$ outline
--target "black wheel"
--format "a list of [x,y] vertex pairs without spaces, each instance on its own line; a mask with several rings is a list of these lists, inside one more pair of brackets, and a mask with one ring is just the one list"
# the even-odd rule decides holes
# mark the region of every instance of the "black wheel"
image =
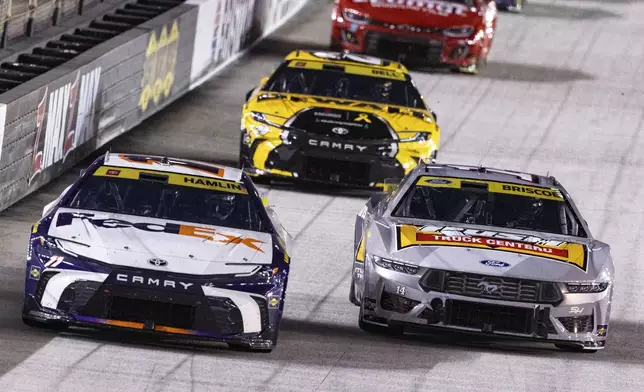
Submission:
[[582,345],[571,344],[561,343],[556,343],[554,346],[563,351],[569,352],[586,353],[595,353],[599,350],[593,349],[584,349]]

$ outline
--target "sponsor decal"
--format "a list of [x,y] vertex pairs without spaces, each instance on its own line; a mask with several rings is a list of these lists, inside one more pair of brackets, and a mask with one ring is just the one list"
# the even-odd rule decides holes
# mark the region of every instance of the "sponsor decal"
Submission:
[[252,26],[253,20],[253,14],[254,0],[219,0],[217,9],[214,14],[214,33],[212,37],[211,54],[211,60],[213,65],[219,64],[232,56],[246,46]]
[[471,184],[482,184],[488,186],[488,192],[495,193],[499,193],[538,198],[559,201],[564,201],[564,197],[558,189],[554,188],[548,188],[528,186],[508,183],[461,178],[433,177],[434,176],[422,176],[417,181],[417,186],[438,187],[445,187],[459,189],[464,185]]
[[31,175],[29,179],[30,184],[39,173],[60,161],[64,162],[69,153],[86,142],[93,136],[95,131],[94,122],[101,72],[101,67],[97,67],[83,74],[78,71],[74,80],[50,92],[48,85],[37,107],[36,134],[33,149],[33,157]]
[[116,282],[129,283],[135,285],[139,285],[147,287],[168,288],[188,290],[195,284],[178,280],[161,278],[159,277],[150,277],[146,276],[122,273],[117,273],[115,277]]
[[464,5],[446,1],[426,0],[353,0],[354,3],[362,4],[369,3],[373,8],[405,9],[415,11],[428,13],[436,15],[445,16],[454,15],[467,16],[468,7]]
[[34,280],[38,280],[41,274],[41,268],[37,266],[33,265],[32,265],[29,272],[29,278]]
[[450,180],[442,179],[432,179],[427,181],[429,184],[436,185],[448,185],[452,183]]
[[348,151],[357,151],[362,152],[366,150],[368,146],[359,145],[350,143],[336,142],[322,141],[314,139],[309,139],[308,145],[313,146],[320,147]]
[[169,263],[167,261],[162,259],[157,258],[153,258],[148,260],[148,263],[152,265],[158,267],[165,266]]
[[48,268],[55,268],[65,261],[63,256],[53,256],[45,263],[45,267]]
[[485,249],[537,256],[546,258],[572,265],[586,272],[587,268],[587,251],[585,246],[581,244],[544,239],[539,237],[514,234],[488,230],[467,229],[458,227],[429,225],[425,226],[405,225],[396,226],[398,250],[416,246],[450,246]]
[[405,286],[397,285],[396,288],[396,294],[402,296],[404,296],[406,293],[406,288]]
[[125,220],[112,218],[103,219],[95,218],[95,215],[91,213],[73,213],[63,212],[58,214],[56,222],[56,227],[71,225],[74,219],[78,219],[86,221],[96,227],[107,229],[115,229],[132,228],[152,233],[161,233],[191,237],[226,244],[240,244],[259,252],[264,253],[260,246],[266,242],[250,237],[234,235],[228,233],[222,232],[210,227],[197,226],[185,224],[167,223],[159,223],[139,222],[133,223]]
[[581,307],[574,306],[570,308],[569,313],[572,314],[579,314],[583,313],[584,309],[585,308]]
[[341,127],[334,127],[333,129],[332,127],[332,132],[339,135],[345,135],[349,133],[349,130],[345,128]]
[[608,325],[597,325],[597,336],[604,337],[608,336],[607,335],[607,333]]
[[493,260],[481,260],[480,263],[487,266],[495,267],[506,268],[510,266],[511,265],[505,262]]
[[367,123],[371,123],[372,122],[368,114],[364,113],[361,114],[352,121],[359,122],[363,121]]
[[123,168],[119,170],[114,169],[107,166],[102,166],[93,173],[94,176],[102,176],[115,177],[134,180],[139,180],[141,174],[149,174],[167,177],[169,185],[177,185],[224,192],[242,194],[248,194],[248,191],[242,183],[230,181],[168,172],[127,168]]
[[278,298],[272,297],[269,301],[269,307],[272,308],[278,308],[280,302]]
[[163,26],[158,34],[154,30],[150,33],[143,66],[143,75],[141,83],[141,92],[139,100],[139,107],[142,112],[146,112],[149,107],[151,102],[155,105],[159,105],[170,96],[175,79],[175,73],[177,58],[180,33],[178,20],[174,20],[171,24],[167,24]]

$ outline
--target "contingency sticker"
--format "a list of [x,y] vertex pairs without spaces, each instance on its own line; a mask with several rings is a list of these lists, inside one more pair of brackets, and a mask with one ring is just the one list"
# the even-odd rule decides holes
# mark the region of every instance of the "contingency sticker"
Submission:
[[[348,65],[342,65],[338,66],[343,68],[345,73],[364,76],[377,77],[396,80],[405,81],[405,75],[402,71],[381,69],[365,66]],[[294,60],[289,63],[289,67],[294,68],[300,68],[316,70],[323,70],[326,63],[315,61],[308,61]]]
[[581,244],[542,239],[538,237],[499,232],[492,230],[478,230],[447,226],[437,226],[429,225],[424,227],[412,225],[400,225],[396,227],[397,243],[398,250],[416,246],[450,246],[496,250],[538,256],[573,265],[586,272],[587,268],[587,256],[586,247]]
[[480,184],[488,185],[488,191],[494,193],[501,193],[560,201],[565,201],[559,190],[555,188],[549,188],[528,186],[510,183],[477,180],[471,179],[442,177],[422,176],[417,182],[417,186],[422,186],[440,188],[453,188],[460,189],[463,183]]
[[139,180],[141,174],[148,174],[164,176],[168,176],[168,184],[197,188],[243,194],[248,193],[243,184],[236,182],[210,178],[204,177],[159,171],[147,170],[128,168],[118,168],[106,166],[102,166],[94,172],[94,176],[114,177],[135,180]]

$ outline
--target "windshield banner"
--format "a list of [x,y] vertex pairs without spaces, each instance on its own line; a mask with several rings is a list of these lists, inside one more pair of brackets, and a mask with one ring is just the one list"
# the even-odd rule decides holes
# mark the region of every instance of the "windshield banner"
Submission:
[[450,188],[461,189],[463,184],[482,184],[488,186],[488,192],[508,194],[559,201],[564,201],[563,196],[557,188],[548,188],[527,186],[518,184],[460,178],[439,177],[427,176],[423,176],[418,179],[417,186],[441,188]]
[[468,229],[450,226],[439,226],[429,225],[425,226],[405,225],[396,226],[397,250],[418,246],[451,246],[486,249],[531,255],[547,258],[573,265],[586,272],[587,268],[587,256],[586,247],[581,244],[544,239],[536,236],[505,233],[492,230],[486,230]]

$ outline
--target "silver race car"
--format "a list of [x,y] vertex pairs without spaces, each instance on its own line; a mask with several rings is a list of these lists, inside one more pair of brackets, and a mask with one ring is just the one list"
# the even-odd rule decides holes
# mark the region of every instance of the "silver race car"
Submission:
[[366,331],[421,332],[442,329],[497,336],[525,338],[554,343],[560,349],[594,351],[605,347],[613,291],[614,267],[608,245],[593,238],[586,223],[568,194],[555,178],[480,167],[421,164],[406,176],[401,183],[383,194],[372,197],[357,216],[355,231],[355,257],[349,301],[360,307],[359,326]]

